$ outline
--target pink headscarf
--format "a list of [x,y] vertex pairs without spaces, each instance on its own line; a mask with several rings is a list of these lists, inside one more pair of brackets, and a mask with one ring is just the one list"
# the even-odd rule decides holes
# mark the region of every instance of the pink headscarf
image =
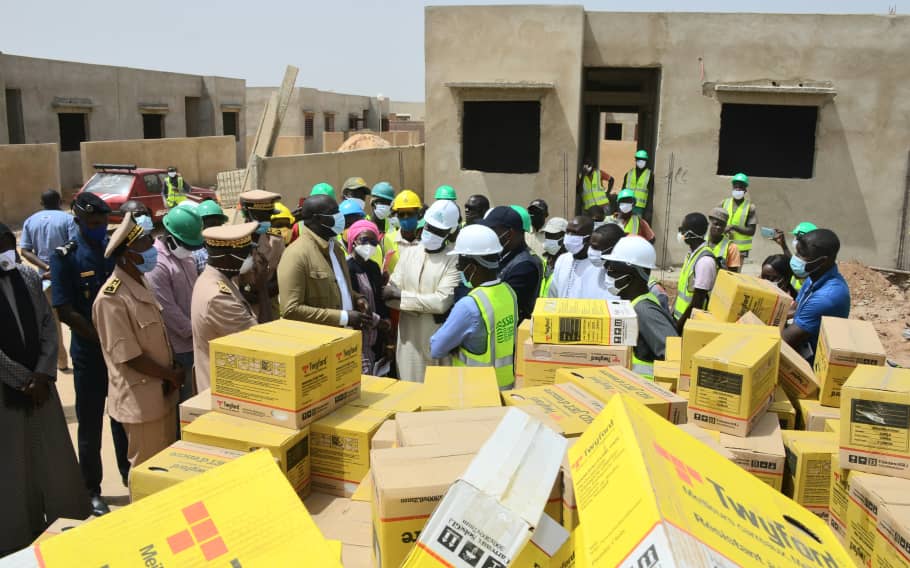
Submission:
[[381,240],[382,236],[377,227],[373,222],[366,220],[359,220],[351,225],[347,231],[347,242],[348,254],[352,253],[354,245],[358,235],[366,231],[373,233],[377,240]]

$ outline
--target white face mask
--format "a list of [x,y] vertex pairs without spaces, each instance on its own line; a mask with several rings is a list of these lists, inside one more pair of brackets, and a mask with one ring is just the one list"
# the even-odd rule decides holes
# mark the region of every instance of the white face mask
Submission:
[[744,197],[746,192],[743,190],[734,189],[733,191],[732,189],[732,195],[735,200],[742,200]]
[[181,246],[178,246],[172,251],[175,257],[181,260],[189,258],[193,255],[193,251],[192,251]]
[[154,228],[153,221],[149,216],[145,215],[142,215],[134,217],[134,221],[141,227],[146,235],[151,234]]
[[245,258],[239,270],[239,274],[245,274],[249,272],[253,269],[254,265],[254,261],[252,255]]
[[366,200],[357,198],[351,197],[346,198],[346,199],[356,203],[360,206],[361,209],[365,210],[365,201]]
[[442,248],[445,238],[435,234],[429,231],[425,228],[421,235],[421,243],[427,251],[436,251]]
[[631,212],[634,208],[634,204],[632,203],[620,203],[619,206],[619,210],[623,213],[627,214]]
[[596,250],[589,246],[588,253],[588,258],[593,265],[599,267],[604,266],[604,260],[602,257],[602,251]]
[[177,173],[175,172],[169,172],[168,175],[171,178],[175,178],[177,177]]
[[564,246],[568,252],[574,255],[579,253],[584,247],[585,241],[585,237],[580,235],[566,235],[564,239]]
[[686,235],[678,231],[677,236],[677,242],[681,244],[685,244],[686,236]]
[[642,169],[643,169],[646,167],[647,163],[645,160],[637,160],[636,163],[637,168]]
[[543,247],[545,252],[550,255],[555,255],[559,251],[560,247],[560,240],[549,239],[545,239]]
[[354,251],[361,259],[365,260],[369,260],[373,255],[377,247],[374,245],[364,244],[354,246]]
[[619,296],[620,291],[616,288],[615,284],[615,280],[607,275],[605,275],[605,288],[607,292],[615,296]]
[[381,220],[387,219],[391,211],[391,206],[386,204],[378,204],[373,207],[373,212],[376,217]]
[[0,254],[0,271],[6,272],[14,270],[16,265],[16,253],[15,249],[11,249]]

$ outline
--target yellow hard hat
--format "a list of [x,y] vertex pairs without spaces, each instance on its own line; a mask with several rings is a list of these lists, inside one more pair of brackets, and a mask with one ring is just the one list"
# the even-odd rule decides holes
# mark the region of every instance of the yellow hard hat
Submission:
[[409,209],[413,208],[418,209],[422,207],[421,201],[418,195],[412,190],[404,189],[398,194],[392,202],[391,210],[396,211],[400,209]]
[[282,218],[287,219],[290,223],[294,223],[295,219],[291,212],[287,206],[280,202],[276,202],[274,206],[278,213],[273,214],[271,218],[273,221]]

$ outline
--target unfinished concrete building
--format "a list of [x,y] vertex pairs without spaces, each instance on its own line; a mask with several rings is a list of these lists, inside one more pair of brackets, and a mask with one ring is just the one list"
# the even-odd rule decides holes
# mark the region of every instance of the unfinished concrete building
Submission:
[[[910,137],[910,18],[898,16],[587,12],[580,6],[480,6],[476,7],[433,7],[426,9],[426,188],[451,183],[462,196],[484,192],[496,203],[527,203],[535,197],[547,197],[552,215],[573,214],[576,175],[583,155],[598,156],[603,137],[627,139],[627,130],[634,123],[635,146],[651,152],[655,174],[654,223],[661,255],[665,231],[671,236],[666,260],[680,262],[684,252],[672,237],[683,215],[692,211],[706,212],[730,194],[730,175],[742,170],[751,176],[750,196],[758,209],[758,224],[789,229],[804,220],[835,230],[842,240],[841,258],[858,258],[872,265],[910,267],[910,245],[907,241],[908,159]],[[777,246],[757,236],[752,262],[774,252]],[[633,114],[635,121],[605,120],[604,113]],[[610,172],[621,180],[624,171]]]
[[[0,54],[0,138],[0,144],[22,144],[55,143],[59,144],[61,185],[66,188],[82,185],[80,143],[86,141],[188,137],[222,135],[234,135],[237,140],[238,163],[244,163],[245,149],[242,134],[246,132],[245,99],[245,80],[210,76],[203,76],[50,60]],[[142,164],[154,167],[163,167],[169,164]]]

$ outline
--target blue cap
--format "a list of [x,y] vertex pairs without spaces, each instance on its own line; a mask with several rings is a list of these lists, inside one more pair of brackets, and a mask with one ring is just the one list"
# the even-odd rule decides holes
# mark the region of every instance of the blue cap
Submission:
[[518,231],[523,231],[523,222],[519,213],[509,206],[497,206],[490,210],[479,223],[490,228],[504,227]]

